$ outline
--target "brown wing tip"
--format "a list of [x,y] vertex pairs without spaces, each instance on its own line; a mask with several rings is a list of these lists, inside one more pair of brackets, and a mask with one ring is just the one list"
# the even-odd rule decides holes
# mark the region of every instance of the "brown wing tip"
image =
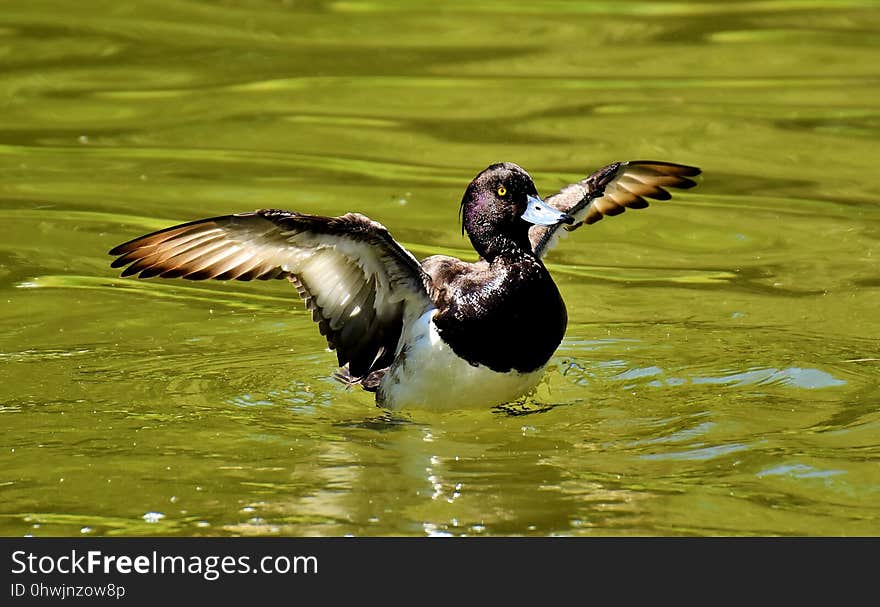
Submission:
[[120,256],[113,260],[110,265],[111,268],[119,268],[124,266],[131,262],[122,258],[121,255],[123,255],[124,251],[117,252],[117,249],[114,249],[109,252],[110,255]]
[[627,166],[632,167],[638,166],[654,170],[661,174],[685,177],[694,177],[699,175],[703,172],[700,168],[692,165],[687,165],[662,161],[644,160],[636,160],[625,163]]
[[156,245],[173,237],[192,231],[215,225],[219,222],[223,222],[236,217],[245,217],[260,215],[270,219],[283,216],[295,215],[295,213],[276,209],[265,209],[251,212],[244,212],[231,215],[206,218],[175,225],[134,238],[111,249],[107,254],[115,256],[123,255],[142,247]]
[[[121,256],[139,247],[139,241],[141,241],[142,237],[140,237],[116,246],[107,253],[112,256]],[[113,262],[112,267],[118,267],[118,259]]]
[[[137,274],[139,278],[146,278],[158,275],[168,268],[163,265],[162,269],[154,268],[152,273],[147,271],[147,267],[140,263],[145,258],[156,252],[164,243],[171,242],[178,237],[189,234],[195,234],[200,230],[216,226],[217,220],[226,220],[228,216],[202,219],[172,226],[140,236],[116,246],[107,253],[117,258],[110,263],[110,268],[118,268],[129,266],[122,272],[121,276],[125,277]],[[245,212],[238,215],[247,215]]]

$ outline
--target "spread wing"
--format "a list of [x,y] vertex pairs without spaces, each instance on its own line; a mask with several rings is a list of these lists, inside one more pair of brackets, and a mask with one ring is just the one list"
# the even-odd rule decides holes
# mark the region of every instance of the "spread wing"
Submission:
[[108,253],[117,256],[111,267],[126,267],[122,276],[231,280],[287,278],[294,284],[331,348],[336,350],[340,367],[348,364],[350,376],[356,380],[392,363],[401,334],[405,309],[414,305],[420,310],[430,304],[425,285],[427,278],[416,259],[392,239],[384,227],[362,215],[353,213],[333,218],[314,216],[279,210],[262,210],[253,212],[199,220],[145,235],[116,247]]
[[698,185],[690,178],[699,175],[702,171],[696,167],[658,161],[631,161],[614,163],[602,168],[583,180],[565,187],[560,192],[545,199],[547,204],[573,216],[576,222],[572,225],[534,226],[530,228],[529,235],[533,250],[539,258],[555,246],[561,236],[586,224],[592,224],[607,216],[619,215],[629,208],[639,209],[649,206],[647,199],[668,200],[672,196],[664,187],[687,189]]

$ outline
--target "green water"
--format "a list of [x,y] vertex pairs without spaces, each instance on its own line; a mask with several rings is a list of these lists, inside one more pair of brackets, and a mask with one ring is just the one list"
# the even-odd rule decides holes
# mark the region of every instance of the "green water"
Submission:
[[[873,1],[655,2],[342,1],[4,2],[0,19],[0,535],[301,535],[880,534],[880,67],[880,7]],[[457,222],[458,203],[469,180],[489,163],[509,159],[528,169],[545,195],[611,161],[640,158],[697,164],[706,172],[699,188],[574,233],[548,259],[569,310],[569,329],[530,411],[407,412],[392,417],[373,406],[371,394],[345,390],[331,379],[335,361],[291,287],[282,283],[215,284],[120,279],[105,252],[122,241],[176,222],[269,206],[330,215],[356,210],[382,222],[417,256],[444,253],[474,258]]]

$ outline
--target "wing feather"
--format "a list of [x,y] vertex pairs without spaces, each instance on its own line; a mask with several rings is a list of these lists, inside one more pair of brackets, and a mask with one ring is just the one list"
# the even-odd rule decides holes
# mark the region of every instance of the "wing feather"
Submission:
[[698,167],[657,161],[631,161],[614,163],[600,169],[585,179],[565,187],[556,194],[545,199],[546,204],[575,217],[574,225],[534,226],[530,228],[529,235],[533,250],[541,258],[556,245],[561,236],[586,224],[592,224],[606,216],[620,215],[628,208],[635,209],[646,208],[649,204],[648,199],[659,200],[669,200],[672,196],[665,188],[670,187],[686,189],[696,186],[697,182],[691,179],[702,172]]
[[356,213],[330,218],[276,210],[261,211],[206,219],[175,226],[137,238],[112,249],[109,254],[117,256],[111,267],[124,267],[122,276],[232,280],[244,280],[286,278],[293,283],[332,349],[336,350],[340,366],[348,366],[348,375],[356,381],[390,364],[397,350],[407,309],[419,314],[431,304],[425,287],[431,282],[413,256],[392,239],[384,226]]

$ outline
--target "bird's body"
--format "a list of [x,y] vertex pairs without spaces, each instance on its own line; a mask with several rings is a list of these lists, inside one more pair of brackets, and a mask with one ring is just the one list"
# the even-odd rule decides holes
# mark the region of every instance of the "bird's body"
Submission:
[[443,339],[435,323],[436,308],[432,308],[415,320],[405,332],[403,342],[407,344],[405,350],[385,375],[377,390],[377,404],[393,409],[408,408],[426,408],[445,410],[479,407],[489,407],[513,401],[532,391],[542,378],[546,362],[534,370],[523,372],[513,369],[506,371],[495,371],[483,364],[473,364],[462,358]]
[[195,221],[148,234],[112,249],[115,267],[128,266],[122,275],[244,280],[286,278],[294,284],[342,367],[337,378],[376,393],[376,403],[387,408],[420,407],[447,409],[509,403],[533,390],[564,335],[567,319],[565,304],[541,258],[563,234],[559,229],[564,223],[568,231],[629,208],[647,207],[646,197],[666,200],[670,195],[660,186],[691,187],[698,168],[659,162],[632,162],[610,165],[542,202],[528,173],[512,163],[492,165],[474,178],[462,199],[463,226],[481,259],[472,263],[445,256],[431,256],[420,262],[393,240],[383,226],[356,212],[331,219],[274,209]]

